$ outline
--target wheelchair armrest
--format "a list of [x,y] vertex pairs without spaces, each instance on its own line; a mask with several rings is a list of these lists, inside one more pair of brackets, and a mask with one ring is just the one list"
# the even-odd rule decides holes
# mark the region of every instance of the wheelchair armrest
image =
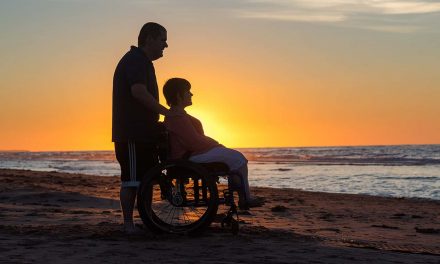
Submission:
[[[229,167],[224,163],[220,162],[202,163],[198,163],[194,162],[184,159],[178,159],[176,160],[168,160],[165,164],[165,168],[167,168],[169,164],[174,164],[178,165],[177,167],[171,166],[169,169],[171,173],[190,173],[194,169],[199,168],[207,173],[212,176],[223,176],[235,174],[238,172],[231,171]],[[184,165],[180,167],[178,164]]]
[[224,163],[220,162],[213,162],[209,163],[197,163],[206,169],[207,171],[212,172],[229,172],[230,170],[228,166]]

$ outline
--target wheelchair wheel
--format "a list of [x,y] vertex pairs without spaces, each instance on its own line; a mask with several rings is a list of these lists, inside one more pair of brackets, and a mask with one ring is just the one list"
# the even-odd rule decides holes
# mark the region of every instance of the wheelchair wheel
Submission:
[[156,233],[167,232],[165,233],[195,234],[200,232],[210,225],[216,214],[218,207],[218,197],[217,186],[215,182],[202,167],[190,162],[183,161],[180,162],[162,165],[147,174],[142,182],[138,192],[138,209],[143,222],[152,231]]

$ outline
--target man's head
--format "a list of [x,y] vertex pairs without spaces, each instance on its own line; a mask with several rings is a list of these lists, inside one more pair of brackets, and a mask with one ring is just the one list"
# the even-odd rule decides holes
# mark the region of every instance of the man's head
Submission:
[[163,93],[167,103],[169,106],[173,106],[180,105],[185,107],[192,104],[191,98],[192,94],[190,91],[191,85],[186,79],[180,78],[170,78],[165,84],[163,88]]
[[158,59],[163,56],[163,50],[168,47],[167,42],[167,32],[165,28],[161,25],[153,22],[147,22],[141,29],[138,38],[138,47],[141,48],[152,61]]

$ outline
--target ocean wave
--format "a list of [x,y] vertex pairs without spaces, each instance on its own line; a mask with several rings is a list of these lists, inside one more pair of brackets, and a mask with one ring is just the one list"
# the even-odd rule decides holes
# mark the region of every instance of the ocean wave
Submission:
[[392,158],[341,158],[319,157],[297,158],[289,156],[265,157],[256,157],[246,155],[246,157],[249,161],[256,162],[274,163],[281,164],[290,163],[300,165],[374,165],[397,166],[412,166],[435,165],[440,165],[440,160],[436,159],[414,159]]
[[110,162],[116,161],[114,151],[66,151],[44,152],[18,151],[8,151],[4,152],[0,152],[0,160],[35,160],[58,161],[112,161]]
[[[252,186],[262,186],[280,188],[294,188],[315,191],[355,193],[403,197],[422,197],[440,200],[440,145],[426,146],[390,146],[368,147],[336,147],[314,148],[281,148],[239,149],[249,158],[249,181]],[[40,171],[54,171],[106,176],[120,175],[120,167],[114,157],[114,151],[50,152],[22,152],[0,152],[0,168],[25,169]]]
[[[251,148],[239,149],[246,157],[250,162],[283,164],[288,163],[299,165],[303,164],[308,165],[360,165],[409,166],[440,165],[440,145],[410,145],[406,146],[379,146],[357,147],[311,147],[289,148]],[[6,161],[47,161],[61,163],[64,161],[78,162],[95,161],[110,163],[116,162],[114,151],[69,151],[47,152],[13,151],[0,152],[0,163]]]
[[431,181],[429,180],[436,181],[440,180],[440,176],[410,176],[406,177],[402,176],[399,177],[391,176],[386,177],[380,176],[376,178],[379,180],[416,180]]
[[256,162],[293,163],[294,164],[320,165],[382,165],[397,166],[408,165],[412,166],[435,165],[440,165],[440,145],[411,145],[407,146],[383,146],[361,147],[328,147],[306,148],[285,148],[263,149],[240,149],[249,161]]

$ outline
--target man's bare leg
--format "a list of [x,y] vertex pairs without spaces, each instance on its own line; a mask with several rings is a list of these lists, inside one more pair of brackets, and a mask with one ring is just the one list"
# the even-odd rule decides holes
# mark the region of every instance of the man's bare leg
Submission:
[[128,233],[134,233],[137,231],[136,230],[133,219],[133,211],[137,192],[137,188],[135,187],[121,187],[120,192],[120,202],[123,214],[123,218],[124,224],[123,222],[124,231]]

